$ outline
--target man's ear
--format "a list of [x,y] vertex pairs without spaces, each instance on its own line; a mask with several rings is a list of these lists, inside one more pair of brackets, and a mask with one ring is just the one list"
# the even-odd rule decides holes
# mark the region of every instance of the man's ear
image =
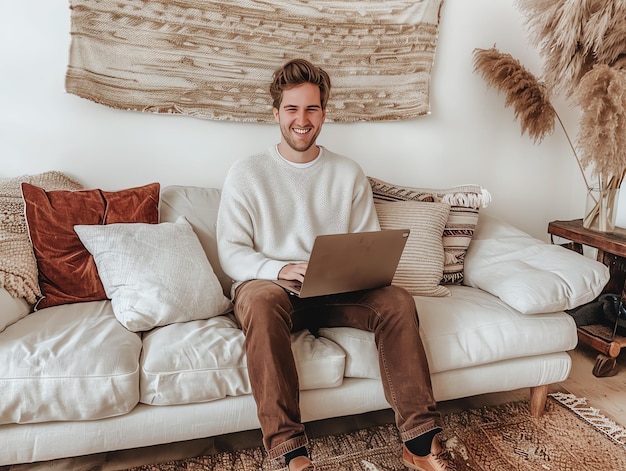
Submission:
[[279,111],[278,109],[274,107],[273,109],[273,113],[276,123],[279,123]]

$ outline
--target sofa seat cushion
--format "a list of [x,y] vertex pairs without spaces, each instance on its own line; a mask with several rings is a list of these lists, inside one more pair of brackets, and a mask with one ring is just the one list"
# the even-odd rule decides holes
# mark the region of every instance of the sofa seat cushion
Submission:
[[0,389],[2,396],[0,403],[0,424],[102,419],[127,413],[135,407],[139,398],[139,360],[141,349],[141,341],[139,336],[125,329],[116,319],[108,301],[95,301],[46,308],[29,315],[7,328],[0,336]]
[[[169,405],[212,401],[226,397],[250,394],[251,390],[247,372],[243,333],[231,316],[226,315],[204,320],[199,320],[160,327],[144,334],[144,347],[141,359],[141,402],[153,405]],[[345,367],[345,355],[342,349],[328,339],[316,338],[306,329],[292,335],[292,345],[302,390],[335,387],[342,384]]]
[[[517,358],[571,350],[576,346],[577,338],[575,323],[570,315],[563,312],[531,315],[525,315],[513,309],[495,296],[475,288],[450,285],[451,297],[414,296],[420,321],[420,330],[432,374],[436,373]],[[365,332],[350,328],[322,328],[319,334],[332,340],[346,351],[346,377],[380,377],[373,333]]]

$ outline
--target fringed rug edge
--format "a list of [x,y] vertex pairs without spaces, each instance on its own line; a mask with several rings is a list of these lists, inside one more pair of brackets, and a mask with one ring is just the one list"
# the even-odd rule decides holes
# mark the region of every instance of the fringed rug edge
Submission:
[[585,397],[578,397],[573,394],[567,393],[557,392],[549,394],[556,402],[570,410],[584,421],[588,423],[596,429],[604,434],[617,444],[626,449],[626,429],[601,413],[601,411],[588,405]]

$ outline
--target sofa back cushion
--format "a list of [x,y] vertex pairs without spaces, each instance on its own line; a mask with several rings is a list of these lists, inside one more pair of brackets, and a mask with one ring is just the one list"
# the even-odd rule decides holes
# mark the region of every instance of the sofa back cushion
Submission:
[[31,310],[31,307],[24,298],[15,297],[4,288],[0,288],[0,333],[6,328],[29,314]]
[[219,262],[217,247],[216,228],[217,214],[219,207],[221,193],[220,189],[186,186],[167,186],[161,191],[160,222],[175,222],[179,216],[183,215],[192,227],[199,240],[220,283],[226,296],[230,297],[230,292],[232,281],[224,272]]

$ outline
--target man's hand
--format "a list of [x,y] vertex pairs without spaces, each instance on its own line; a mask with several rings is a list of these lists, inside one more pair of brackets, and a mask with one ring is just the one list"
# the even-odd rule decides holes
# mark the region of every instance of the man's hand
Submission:
[[278,279],[303,281],[308,266],[308,262],[302,262],[300,263],[296,263],[285,265],[280,271],[278,275]]

